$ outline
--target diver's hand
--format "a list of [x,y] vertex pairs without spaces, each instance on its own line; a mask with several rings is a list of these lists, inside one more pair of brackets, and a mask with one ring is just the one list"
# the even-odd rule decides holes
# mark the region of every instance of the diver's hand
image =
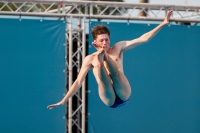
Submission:
[[53,109],[53,108],[61,105],[64,105],[60,102],[59,102],[55,104],[52,104],[46,107],[50,110]]
[[102,49],[102,46],[100,45],[94,40],[92,43],[93,46],[98,50]]
[[171,16],[173,12],[171,9],[170,11],[168,11],[166,16],[163,22],[163,23],[168,24]]

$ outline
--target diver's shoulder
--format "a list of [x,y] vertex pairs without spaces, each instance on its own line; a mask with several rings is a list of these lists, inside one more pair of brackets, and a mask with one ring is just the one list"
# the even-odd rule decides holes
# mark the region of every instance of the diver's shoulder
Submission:
[[92,61],[94,56],[98,53],[97,52],[93,52],[95,53],[90,54],[85,57],[85,60],[91,60]]

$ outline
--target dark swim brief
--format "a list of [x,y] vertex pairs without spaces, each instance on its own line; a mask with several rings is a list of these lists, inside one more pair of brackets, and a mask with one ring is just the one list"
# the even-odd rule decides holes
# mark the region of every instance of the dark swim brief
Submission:
[[118,96],[117,94],[116,97],[114,104],[111,106],[109,107],[114,108],[115,108],[125,105],[128,101],[129,99],[125,101],[121,100]]

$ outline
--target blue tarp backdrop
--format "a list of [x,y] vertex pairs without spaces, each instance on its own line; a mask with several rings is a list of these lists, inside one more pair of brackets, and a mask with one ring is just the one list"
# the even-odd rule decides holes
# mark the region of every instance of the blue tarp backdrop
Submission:
[[24,19],[21,21],[18,19],[1,18],[0,21],[0,99],[1,103],[0,112],[0,132],[3,133],[65,133],[65,119],[62,118],[65,114],[65,109],[62,107],[50,111],[45,107],[49,104],[59,101],[65,91],[65,73],[62,72],[65,68],[65,48],[63,45],[65,42],[65,23],[60,20],[43,20],[41,23],[40,19]]
[[[91,70],[89,73],[88,84],[90,92],[88,97],[88,109],[89,113],[88,122],[88,129],[89,133],[196,133],[200,132],[200,86],[200,27],[190,26],[192,27],[185,26],[167,25],[151,40],[147,43],[125,52],[124,55],[124,71],[132,87],[132,93],[129,102],[124,106],[114,109],[105,106],[98,96],[97,84]],[[149,25],[145,24],[141,24],[113,23],[108,23],[110,24],[104,23],[103,24],[107,25],[111,32],[111,46],[119,41],[127,40],[131,40],[138,37],[154,28],[158,24],[153,24]],[[90,34],[90,46],[89,53],[96,51],[91,44],[93,40]],[[102,23],[96,22],[91,22],[90,31],[94,26]]]

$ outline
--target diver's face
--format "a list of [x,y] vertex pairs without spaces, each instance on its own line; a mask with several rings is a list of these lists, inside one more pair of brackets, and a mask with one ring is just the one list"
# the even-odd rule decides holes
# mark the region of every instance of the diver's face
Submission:
[[109,49],[110,43],[110,39],[108,34],[100,34],[102,35],[97,35],[97,38],[95,40],[97,47],[98,45],[98,50],[102,49],[106,51]]

